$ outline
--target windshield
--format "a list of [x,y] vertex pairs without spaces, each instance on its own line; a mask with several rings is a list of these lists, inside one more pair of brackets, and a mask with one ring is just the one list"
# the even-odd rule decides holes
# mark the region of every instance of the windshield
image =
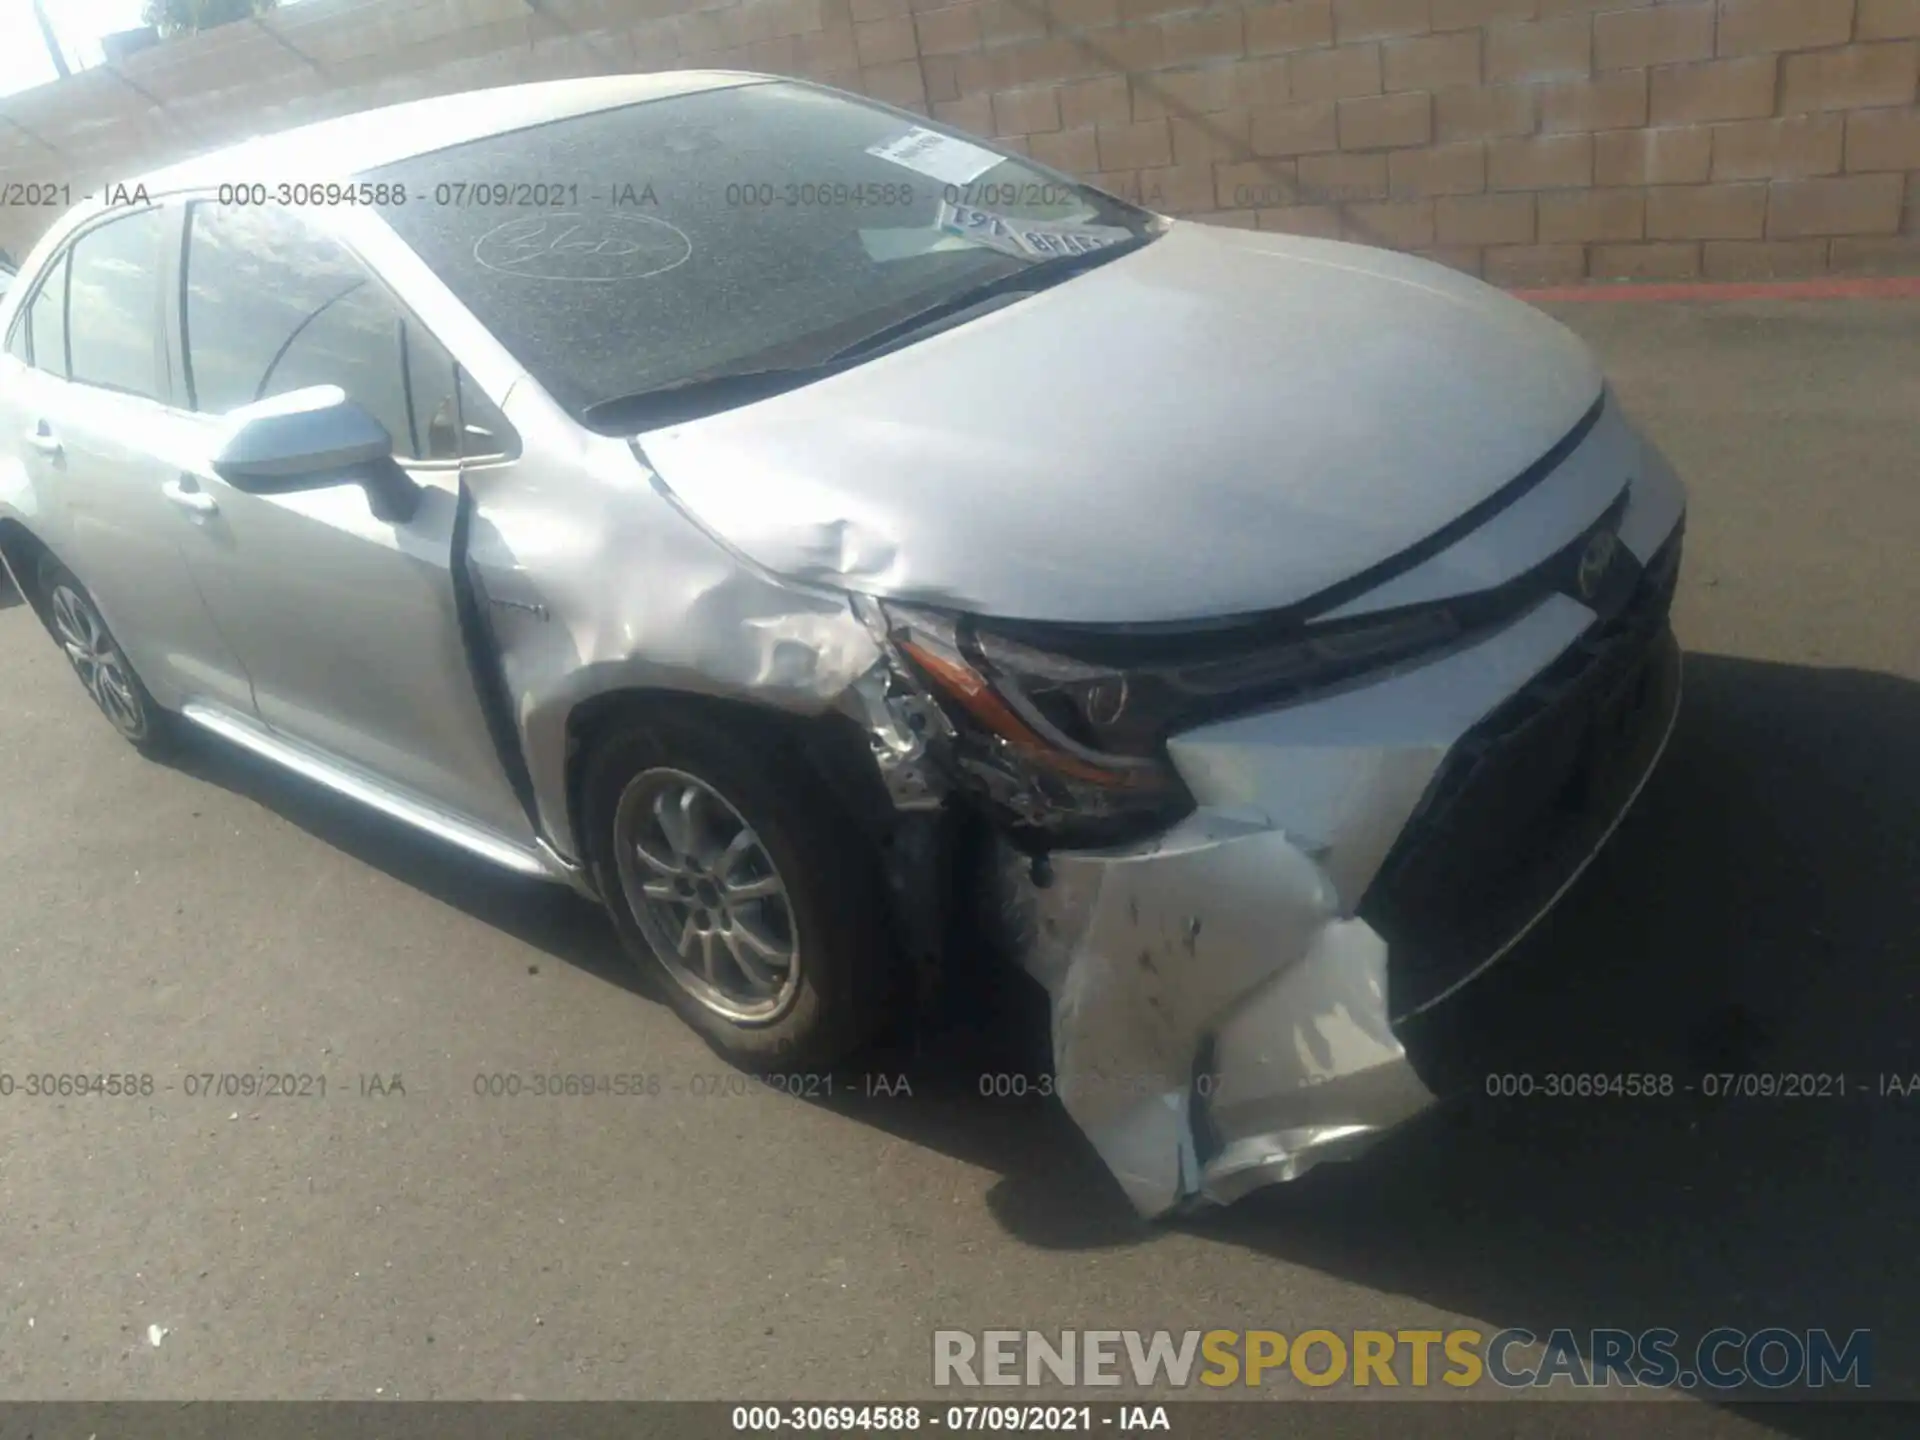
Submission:
[[576,417],[619,398],[727,371],[811,364],[944,298],[1047,260],[1091,252],[1152,231],[1150,214],[956,132],[795,82],[751,82],[579,116],[412,158],[363,177],[400,183],[407,203],[382,207],[384,217],[546,389]]

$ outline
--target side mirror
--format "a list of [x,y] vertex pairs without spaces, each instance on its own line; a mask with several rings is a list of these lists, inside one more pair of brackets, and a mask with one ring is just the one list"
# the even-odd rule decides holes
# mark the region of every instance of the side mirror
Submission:
[[411,518],[419,503],[420,487],[394,462],[392,437],[376,417],[337,386],[323,385],[290,392],[232,410],[211,463],[214,473],[243,494],[282,494],[351,484],[363,487],[376,516],[387,522],[401,522]]

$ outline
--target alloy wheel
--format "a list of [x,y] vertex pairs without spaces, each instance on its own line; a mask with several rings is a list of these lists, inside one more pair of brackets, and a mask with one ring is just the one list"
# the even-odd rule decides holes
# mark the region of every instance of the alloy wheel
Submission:
[[707,782],[679,770],[658,768],[637,775],[622,794],[614,819],[615,852],[625,899],[646,940],[672,978],[704,1006],[735,1023],[763,1024],[778,1020],[794,1001],[801,973],[801,956],[789,890],[766,844],[742,815]]
[[64,583],[52,589],[48,602],[53,632],[82,683],[106,717],[128,739],[138,741],[146,736],[148,725],[146,710],[130,667],[89,598]]

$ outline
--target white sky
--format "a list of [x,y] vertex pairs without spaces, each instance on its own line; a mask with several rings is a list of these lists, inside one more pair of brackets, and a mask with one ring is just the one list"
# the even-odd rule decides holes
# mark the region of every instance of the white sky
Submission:
[[[71,68],[76,70],[100,63],[99,35],[140,25],[141,0],[46,0],[45,7]],[[0,0],[0,94],[8,94],[52,81],[57,76],[27,0]]]
[[[100,63],[99,35],[139,27],[142,0],[45,0],[45,7],[70,66],[75,71]],[[56,73],[27,0],[0,0],[0,96],[54,81]]]

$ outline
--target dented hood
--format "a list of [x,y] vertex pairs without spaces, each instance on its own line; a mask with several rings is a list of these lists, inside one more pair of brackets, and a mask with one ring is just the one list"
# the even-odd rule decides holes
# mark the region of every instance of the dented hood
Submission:
[[642,452],[693,518],[762,567],[793,579],[1006,617],[1091,623],[1171,621],[1288,606],[1397,555],[1513,479],[1578,424],[1603,381],[1585,346],[1551,318],[1458,273],[1390,251],[1179,223],[1154,243],[1048,290],[794,392],[639,437]]

